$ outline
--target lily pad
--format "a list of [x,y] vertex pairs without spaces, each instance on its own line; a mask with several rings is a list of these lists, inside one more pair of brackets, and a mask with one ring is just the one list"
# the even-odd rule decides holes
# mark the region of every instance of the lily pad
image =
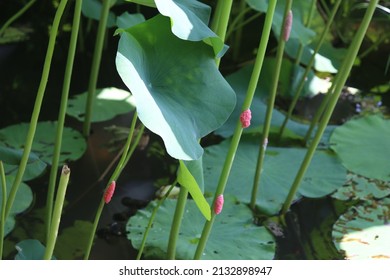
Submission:
[[[279,212],[288,194],[290,188],[302,162],[307,150],[302,148],[290,148],[268,147],[265,156],[257,199],[257,205],[263,213],[270,215],[274,215]],[[295,201],[303,196],[313,198],[317,198],[325,196],[332,193],[338,188],[342,186],[345,181],[346,175],[346,170],[341,164],[336,156],[328,151],[317,151],[315,154],[295,197]],[[252,188],[256,165],[258,152],[258,143],[248,140],[246,141],[241,141],[237,151],[225,192],[235,195],[242,202],[249,203]],[[204,155],[205,184],[205,192],[214,192],[217,185],[224,161],[230,144],[230,140],[226,140],[221,143],[207,148]]]
[[[23,152],[22,150],[16,149],[0,146],[0,158],[4,164],[5,173],[7,176],[12,175],[16,175],[22,156]],[[23,180],[26,181],[33,179],[41,175],[45,171],[47,164],[40,160],[38,156],[33,153],[30,153],[27,164],[25,172],[23,176]]]
[[[238,260],[263,259],[273,259],[275,254],[275,240],[265,227],[254,225],[252,214],[247,206],[237,201],[232,197],[226,196],[223,210],[221,214],[217,216],[205,250],[202,259]],[[168,199],[162,205],[159,209],[148,237],[144,251],[144,257],[150,259],[162,259],[166,258],[166,250],[176,201]],[[176,255],[177,259],[192,259],[194,255],[205,221],[204,217],[200,214],[194,202],[190,200],[187,203],[187,208],[184,214],[177,244],[177,248]],[[139,249],[145,228],[150,217],[151,213],[156,205],[156,201],[152,201],[145,210],[139,210],[136,215],[130,218],[127,225],[129,232],[128,237],[136,249]]]
[[[43,260],[44,255],[45,251],[45,247],[39,240],[33,239],[28,239],[20,242],[16,245],[16,248],[18,252],[16,256],[15,255],[15,260]],[[53,256],[52,257],[52,261],[53,260],[57,259]]]
[[[15,225],[15,216],[20,213],[26,210],[31,204],[33,200],[33,194],[29,186],[24,183],[21,183],[19,189],[17,193],[12,207],[9,216],[6,221],[5,226],[5,235],[6,235],[12,231]],[[8,195],[15,177],[9,176],[6,177],[7,191],[7,195]],[[1,191],[0,192],[0,201],[2,201],[2,197],[3,195]]]
[[[36,132],[32,148],[32,152],[39,156],[41,160],[49,164],[51,164],[53,154],[56,129],[56,123],[48,121],[46,122],[39,122],[37,126]],[[81,133],[70,128],[65,127],[63,133],[61,154],[60,155],[60,165],[63,165],[67,161],[72,161],[76,160],[82,156],[86,149],[86,143]],[[9,126],[0,130],[0,143],[2,143],[6,146],[16,149],[23,149],[28,131],[29,127],[29,123],[18,124]]]
[[212,46],[216,55],[221,56],[223,55],[224,43],[208,26],[211,12],[211,7],[198,1],[190,0],[154,0],[157,8],[161,14],[170,18],[172,25],[172,33],[176,35],[180,39],[192,41],[204,41]]
[[168,153],[175,158],[185,160],[194,160],[201,157],[203,150],[199,143],[199,139],[218,128],[225,122],[235,106],[235,94],[216,67],[214,54],[211,48],[202,42],[193,42],[181,40],[173,35],[170,30],[170,22],[168,18],[159,15],[121,33],[116,61],[118,71],[126,86],[130,89],[136,100],[138,116],[147,128],[162,137]]
[[[112,119],[118,115],[128,113],[134,110],[135,106],[135,102],[133,97],[130,92],[120,89],[111,87],[97,90],[96,98],[93,104],[94,107],[91,122],[99,122],[106,121]],[[75,118],[80,121],[84,121],[86,101],[87,99],[87,93],[83,93],[75,96],[71,98],[68,102],[67,114]]]
[[370,201],[374,199],[380,199],[390,195],[390,182],[387,182],[374,179],[370,179],[354,174],[349,174],[347,182],[332,195],[332,197],[341,200],[366,200]]
[[353,207],[338,219],[333,228],[332,236],[335,245],[338,250],[345,254],[345,259],[390,259],[390,226],[389,222],[390,218],[390,198],[386,198],[377,202],[368,203],[368,202],[356,207]]
[[366,177],[390,182],[390,120],[385,119],[379,115],[370,115],[360,118],[351,120],[334,130],[330,140],[332,149],[336,152],[346,167],[353,172]]

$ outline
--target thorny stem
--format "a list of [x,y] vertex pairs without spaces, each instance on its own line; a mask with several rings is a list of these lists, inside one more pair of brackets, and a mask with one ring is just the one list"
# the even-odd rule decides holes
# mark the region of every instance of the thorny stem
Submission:
[[342,91],[342,89],[349,75],[369,25],[379,0],[371,0],[365,14],[360,26],[348,50],[348,53],[338,74],[339,78],[338,79],[326,110],[313,140],[311,143],[299,170],[292,185],[281,212],[282,218],[285,215],[290,207],[294,197],[310,163],[316,149],[319,143],[328,123]]
[[[251,105],[256,88],[261,70],[272,25],[272,21],[276,5],[277,0],[270,0],[264,26],[254,67],[250,81],[248,86],[248,90],[242,107],[242,111],[248,109]],[[219,180],[212,205],[214,205],[216,198],[224,192],[229,175],[243,130],[240,120],[237,120],[237,122],[230,145]],[[200,259],[203,253],[216,216],[212,210],[210,221],[206,221],[193,259]]]

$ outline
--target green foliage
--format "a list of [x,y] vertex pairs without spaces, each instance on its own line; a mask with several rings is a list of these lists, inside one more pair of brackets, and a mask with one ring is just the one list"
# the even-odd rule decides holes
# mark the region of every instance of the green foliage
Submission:
[[[43,161],[50,164],[52,159],[56,129],[56,122],[40,122],[38,124],[32,148],[32,152],[36,154]],[[63,133],[62,146],[60,157],[60,166],[69,160],[76,160],[82,156],[86,149],[86,142],[79,132],[70,128],[65,128]],[[23,149],[29,125],[28,123],[22,123],[20,124],[12,125],[0,130],[0,143],[8,147],[11,147],[15,149]],[[41,169],[44,166],[40,163],[38,163]]]
[[[28,239],[20,242],[16,245],[16,248],[18,252],[16,256],[15,255],[15,260],[42,260],[44,255],[45,249],[44,245],[39,241],[34,239]],[[53,255],[52,260],[56,259]]]
[[353,172],[366,177],[386,181],[390,181],[390,130],[390,120],[385,119],[379,115],[370,115],[360,118],[354,119],[335,129],[330,140],[332,145],[331,147],[338,155],[345,166]]
[[195,42],[183,41],[172,35],[168,18],[157,16],[145,22],[133,27],[121,33],[116,62],[118,71],[122,79],[135,97],[139,118],[148,129],[161,136],[164,141],[167,151],[174,158],[186,160],[194,160],[200,158],[203,152],[198,140],[223,124],[235,106],[235,94],[219,72],[214,61],[215,56],[211,48],[202,42]]
[[[233,258],[245,260],[256,259],[273,259],[275,252],[275,242],[273,237],[264,226],[254,226],[252,214],[246,205],[239,202],[233,197],[227,196],[225,199],[224,209],[218,218],[209,239],[207,247],[202,258],[203,260],[211,259],[228,260]],[[159,209],[144,250],[144,257],[150,259],[162,259],[166,258],[166,249],[168,242],[167,237],[169,233],[176,202],[173,200],[167,199]],[[204,218],[199,212],[194,202],[190,200],[187,204],[187,207],[182,220],[182,225],[177,243],[177,250],[176,255],[178,259],[192,259],[197,245],[204,222]],[[130,219],[127,225],[129,232],[128,238],[130,239],[134,247],[138,249],[142,239],[142,235],[152,211],[156,204],[155,201],[148,205],[146,209],[137,211],[137,214]]]
[[[109,120],[113,118],[118,115],[128,113],[134,110],[135,106],[134,99],[131,94],[127,91],[115,88],[104,88],[96,91],[96,99],[93,105],[93,114],[90,122],[100,122]],[[87,93],[77,95],[69,100],[68,103],[67,114],[75,118],[80,121],[84,121],[84,113],[87,96]]]
[[[306,153],[306,149],[298,148],[286,148],[268,147],[266,152],[265,159],[257,200],[257,204],[263,213],[270,215],[276,215],[281,209],[282,205],[286,198],[292,182]],[[317,151],[312,162],[295,198],[297,200],[303,196],[314,198],[322,197],[330,194],[343,185],[346,175],[346,169],[342,166],[337,157],[328,151]],[[258,151],[258,143],[251,141],[247,141],[241,140],[239,147],[236,153],[235,159],[226,188],[226,192],[235,195],[242,203],[248,203],[250,198],[249,194],[252,189]],[[221,169],[221,165],[227,152],[229,145],[229,139],[220,144],[209,147],[206,149],[204,157],[205,185],[206,191],[214,192]]]

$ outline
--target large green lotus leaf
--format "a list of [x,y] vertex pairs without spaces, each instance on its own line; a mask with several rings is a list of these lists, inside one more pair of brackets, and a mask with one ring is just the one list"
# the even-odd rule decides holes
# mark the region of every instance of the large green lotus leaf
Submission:
[[[286,148],[268,147],[265,156],[258,194],[257,203],[262,212],[271,215],[277,214],[281,208],[302,162],[307,150],[302,148]],[[317,151],[314,156],[310,165],[295,197],[297,199],[303,196],[307,197],[316,198],[325,196],[333,192],[345,183],[346,175],[346,170],[335,156],[331,153],[327,151]],[[250,200],[250,196],[253,184],[258,152],[258,145],[256,142],[242,139],[238,148],[226,188],[226,192],[234,195],[242,202],[248,203]],[[203,157],[204,161],[205,179],[205,191],[214,192],[217,185],[224,161],[230,144],[230,140],[226,140],[218,144],[207,148]]]
[[351,120],[334,130],[330,140],[332,149],[337,153],[345,166],[347,168],[353,172],[367,177],[384,181],[390,181],[390,121],[378,115],[370,115],[360,118]]
[[[292,9],[293,15],[293,21],[290,35],[290,39],[295,38],[299,40],[303,45],[307,45],[313,39],[315,35],[314,31],[304,26],[302,19],[302,12],[308,4],[303,2],[309,2],[307,1],[293,1]],[[278,1],[276,6],[275,13],[273,19],[272,29],[276,37],[279,38],[280,33],[282,26],[283,19],[285,6],[285,0],[283,1]],[[246,0],[249,6],[254,9],[261,12],[266,12],[268,7],[268,1]]]
[[[45,251],[45,247],[39,240],[33,239],[27,239],[19,242],[16,246],[16,248],[18,252],[16,256],[15,255],[15,260],[43,260],[44,255]],[[53,256],[52,257],[52,261],[53,260],[57,259]]]
[[[93,104],[93,112],[91,122],[100,122],[109,120],[113,118],[118,115],[127,113],[132,111],[135,107],[134,99],[130,92],[120,89],[111,87],[111,88],[98,89],[97,92],[96,98]],[[83,93],[75,96],[71,98],[68,102],[67,114],[75,118],[80,121],[84,121],[86,101],[87,99],[87,93]]]
[[[38,123],[32,148],[32,152],[39,156],[41,160],[49,164],[51,164],[53,154],[56,131],[56,122],[47,121]],[[70,128],[65,127],[63,132],[62,145],[60,157],[60,166],[69,160],[76,160],[82,156],[86,149],[86,143],[81,133]],[[28,131],[29,127],[29,123],[20,123],[22,124],[12,125],[0,130],[0,142],[4,143],[7,146],[16,149],[23,149]]]
[[138,116],[148,129],[162,137],[168,153],[175,158],[185,160],[194,160],[200,158],[203,152],[198,140],[219,127],[225,122],[235,106],[235,93],[217,69],[212,49],[202,42],[193,42],[181,40],[173,35],[170,30],[170,22],[168,18],[159,15],[122,33],[120,38],[116,62],[118,71],[123,81],[135,97]]
[[162,15],[170,17],[172,24],[172,32],[181,39],[192,41],[203,41],[211,45],[214,49],[216,55],[223,56],[221,52],[224,47],[224,43],[208,26],[211,10],[209,6],[200,2],[192,0],[155,0],[157,8]]
[[369,179],[352,173],[347,176],[347,182],[332,195],[332,197],[341,200],[365,200],[380,199],[390,195],[390,182],[387,182],[374,179]]
[[[12,207],[9,216],[6,221],[5,226],[5,235],[6,235],[10,232],[11,232],[15,225],[15,216],[20,213],[26,210],[31,204],[33,200],[33,194],[29,186],[24,183],[20,183],[19,189],[17,193]],[[7,197],[11,188],[14,178],[13,176],[7,176],[6,178],[7,190]],[[0,202],[2,201],[2,197],[3,195],[1,191],[0,192]]]
[[[226,79],[235,91],[237,96],[237,104],[232,114],[223,126],[216,130],[216,134],[226,138],[232,135],[241,112],[241,108],[245,98],[249,81],[252,73],[252,66],[247,66],[242,68],[238,71],[230,75]],[[249,131],[253,128],[257,129],[263,125],[267,106],[266,104],[266,99],[270,89],[270,81],[272,78],[273,59],[266,59],[264,62],[259,82],[257,86],[254,98],[251,105],[252,116],[251,125],[249,129],[244,130],[244,132]],[[280,86],[281,94],[287,94],[289,87],[292,68],[292,64],[285,59],[282,64],[286,66],[286,70],[283,70],[280,81]],[[304,137],[309,127],[308,125],[294,120],[289,120],[286,127],[290,131],[300,137]],[[271,121],[271,126],[276,127],[280,127],[285,119],[285,115],[276,109],[274,108]],[[328,134],[335,128],[330,125],[327,129],[322,141],[324,143],[328,143]]]
[[[210,234],[202,259],[227,259],[236,260],[241,259],[245,260],[254,259],[273,259],[275,252],[275,242],[273,237],[264,226],[254,226],[252,214],[247,206],[236,201],[236,199],[230,196],[225,196],[225,201],[222,213],[216,217],[213,228]],[[162,259],[166,258],[166,252],[173,215],[175,209],[176,201],[167,199],[158,210],[156,217],[148,237],[144,251],[144,257],[151,259]],[[204,217],[200,214],[194,202],[189,200],[186,206],[177,243],[176,259],[192,259],[194,255],[205,221]],[[151,213],[156,205],[155,201],[148,205],[146,209],[137,211],[137,214],[129,219],[127,226],[129,232],[128,237],[136,249],[140,248],[144,230],[149,220]]]
[[334,225],[332,233],[334,243],[337,249],[345,254],[345,259],[390,259],[390,227],[389,223],[390,215],[390,198],[385,198],[385,199],[370,203],[366,202],[362,205],[355,207],[351,207],[345,214],[341,215]]
[[116,24],[118,27],[119,28],[126,29],[145,21],[145,19],[143,15],[139,13],[133,14],[129,14],[128,12],[124,12],[122,15],[118,16],[116,20]]
[[[0,160],[2,160],[4,164],[5,173],[7,176],[12,175],[16,175],[20,162],[22,157],[23,151],[19,149],[15,149],[2,146],[0,146]],[[41,160],[40,160],[38,156],[33,153],[30,153],[27,164],[25,172],[23,176],[23,180],[26,181],[33,179],[41,175],[45,171],[47,164]]]

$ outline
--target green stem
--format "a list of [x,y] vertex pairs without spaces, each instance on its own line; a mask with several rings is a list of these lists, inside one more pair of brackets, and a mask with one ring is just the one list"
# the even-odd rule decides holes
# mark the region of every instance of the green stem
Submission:
[[[237,31],[236,29],[235,34],[233,42],[234,46],[233,47],[233,60],[236,60],[238,57],[241,44],[242,33],[244,17],[245,17],[247,11],[246,6],[246,0],[241,0],[239,8],[239,14],[240,15],[236,16],[236,23],[238,26]],[[234,28],[232,24],[230,28]],[[227,37],[229,36],[227,35],[226,35]]]
[[51,65],[58,29],[63,12],[67,3],[67,0],[61,0],[56,12],[50,34],[49,42],[44,64],[41,80],[38,90],[33,110],[31,117],[30,124],[25,143],[23,153],[16,176],[10,191],[7,201],[5,217],[7,218],[9,214],[15,198],[17,192],[25,171],[28,160],[29,155],[32,147],[33,140],[35,133],[43,99],[46,87]]
[[186,188],[182,187],[179,194],[173,219],[173,223],[172,224],[170,233],[168,246],[167,251],[167,255],[168,259],[173,260],[175,259],[176,249],[177,240],[179,233],[182,219],[185,209],[187,199],[188,195],[188,191]]
[[4,237],[5,231],[5,210],[7,199],[7,195],[6,178],[3,163],[0,159],[0,170],[1,184],[2,204],[1,202],[0,217],[0,260],[2,260],[3,252]]
[[62,142],[62,138],[68,99],[70,86],[75,54],[77,43],[77,39],[79,28],[80,18],[81,14],[82,0],[76,0],[72,29],[71,37],[70,41],[67,61],[64,78],[61,100],[58,118],[56,136],[51,168],[48,191],[47,197],[46,210],[46,233],[48,238],[50,231],[50,224],[52,213],[56,179],[57,179],[58,168],[60,156]]
[[341,77],[337,79],[337,84],[335,85],[334,92],[330,98],[329,103],[313,140],[307,152],[295,179],[281,211],[282,216],[285,215],[290,207],[294,197],[310,163],[316,149],[326,128],[343,88],[352,68],[360,47],[373,15],[377,4],[379,0],[371,0],[365,14],[360,26],[348,50],[348,54],[341,68],[343,70],[338,72],[337,76]]
[[[218,3],[217,10],[218,15],[219,15],[215,30],[213,30],[216,34],[216,35],[220,37],[223,42],[225,41],[226,34],[231,10],[232,6],[233,0],[219,0]],[[220,62],[220,58],[217,58],[216,61],[217,67],[219,66]]]
[[103,3],[102,11],[99,23],[97,35],[93,57],[92,66],[89,81],[88,92],[85,112],[85,116],[83,128],[83,133],[85,137],[89,136],[91,123],[92,113],[95,96],[96,89],[100,66],[103,48],[107,22],[110,8],[110,0],[104,0]]
[[307,77],[312,68],[313,64],[314,64],[316,55],[320,49],[323,43],[335,16],[338,10],[338,8],[341,2],[341,0],[337,0],[337,1],[333,7],[333,9],[326,25],[316,46],[309,62],[301,78],[298,86],[296,90],[292,101],[289,107],[289,109],[280,129],[279,134],[279,139],[282,138],[284,131],[289,119],[291,118],[294,109],[302,91],[304,87],[306,80]]
[[32,0],[29,2],[21,9],[9,19],[6,22],[2,27],[0,30],[0,37],[2,36],[5,31],[8,27],[9,26],[21,16],[36,2],[36,0]]
[[[125,146],[124,151],[119,162],[114,171],[108,182],[108,184],[105,190],[105,192],[112,181],[116,181],[120,175],[120,174],[130,158],[138,144],[142,136],[144,126],[140,129],[133,144],[131,148],[130,147],[134,133],[137,119],[137,114],[135,111],[133,118],[128,137]],[[91,231],[84,258],[85,260],[89,259],[89,256],[92,248],[96,230],[103,210],[105,204],[103,196],[98,207],[95,217],[92,229]]]
[[61,174],[55,203],[52,220],[50,224],[51,225],[44,255],[44,260],[51,260],[57,238],[61,217],[62,210],[66,192],[67,186],[69,181],[70,173],[70,169],[65,164],[62,169],[62,173]]
[[[249,108],[253,99],[260,74],[267,46],[272,25],[272,21],[276,5],[277,0],[270,0],[263,29],[258,51],[254,67],[244,102],[242,106],[242,111],[243,111]],[[238,120],[232,138],[228,152],[223,167],[214,197],[213,206],[217,197],[224,192],[230,172],[239,143],[243,129],[240,120]],[[216,216],[214,212],[212,212],[210,221],[206,221],[193,259],[200,259],[202,255],[212,228]]]
[[253,210],[255,208],[258,189],[260,181],[266,149],[268,141],[268,137],[270,129],[271,123],[272,114],[276,97],[279,78],[281,68],[285,45],[286,43],[283,38],[284,28],[285,22],[288,14],[291,9],[292,4],[292,0],[287,0],[284,13],[284,18],[280,35],[276,56],[275,67],[274,71],[272,84],[268,101],[265,119],[263,128],[262,139],[260,145],[253,185],[252,190],[250,206]]
[[171,186],[166,193],[162,199],[160,199],[158,203],[154,209],[149,219],[148,225],[147,226],[143,235],[143,238],[141,243],[140,248],[137,255],[136,260],[140,260],[143,253],[143,252],[149,232],[152,227],[155,217],[159,208],[169,195],[172,190],[176,185],[177,183],[177,179]]

